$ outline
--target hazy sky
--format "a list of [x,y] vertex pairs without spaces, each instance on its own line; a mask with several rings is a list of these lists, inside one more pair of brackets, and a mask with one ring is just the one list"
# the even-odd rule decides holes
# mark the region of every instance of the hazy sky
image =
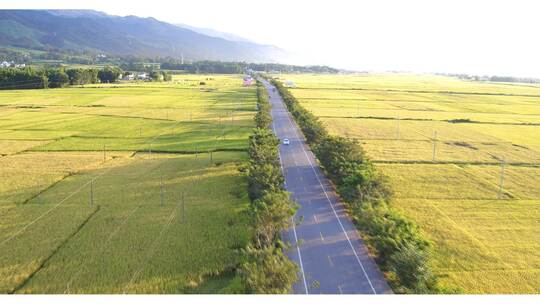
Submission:
[[333,0],[329,1],[277,0],[262,1],[254,0],[191,0],[187,1],[137,0],[95,0],[89,1],[69,0],[0,0],[0,8],[89,8],[117,15],[151,16],[164,21],[207,27],[240,35],[258,42],[276,45],[295,53],[297,62],[303,64],[327,64],[339,67],[361,70],[405,70],[423,72],[444,72],[525,76],[540,77],[540,1],[433,0],[429,1],[411,0],[404,1],[376,0]]

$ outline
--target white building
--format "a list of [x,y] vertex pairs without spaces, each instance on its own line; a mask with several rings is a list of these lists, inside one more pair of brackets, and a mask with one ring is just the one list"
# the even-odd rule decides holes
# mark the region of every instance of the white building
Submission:
[[126,80],[131,81],[135,79],[135,75],[133,74],[127,74],[129,75],[125,75],[122,79],[122,80]]
[[11,62],[3,61],[4,62],[0,62],[0,68],[8,68],[8,67],[23,68],[27,66],[23,63],[21,64],[17,64],[12,61]]
[[144,80],[148,79],[148,74],[145,72],[141,72],[143,73],[138,73],[136,77],[136,78],[140,80]]

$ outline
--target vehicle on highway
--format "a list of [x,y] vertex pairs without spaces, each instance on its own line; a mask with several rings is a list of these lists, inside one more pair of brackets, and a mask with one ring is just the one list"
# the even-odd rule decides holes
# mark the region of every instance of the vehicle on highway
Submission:
[[290,144],[289,139],[285,138],[283,141],[284,146],[285,145],[289,145]]

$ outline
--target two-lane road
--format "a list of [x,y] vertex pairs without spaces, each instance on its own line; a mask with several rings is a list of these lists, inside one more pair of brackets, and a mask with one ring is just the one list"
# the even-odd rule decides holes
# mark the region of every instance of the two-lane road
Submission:
[[273,128],[276,136],[282,140],[286,138],[290,139],[290,145],[280,145],[280,155],[286,183],[286,189],[292,193],[292,197],[301,207],[295,216],[295,221],[301,223],[284,234],[284,238],[292,244],[289,255],[300,267],[299,280],[294,288],[295,293],[324,294],[373,294],[392,293],[378,267],[368,253],[354,226],[317,163],[302,134],[286,108],[282,99],[272,85],[262,80],[269,93],[272,107]]

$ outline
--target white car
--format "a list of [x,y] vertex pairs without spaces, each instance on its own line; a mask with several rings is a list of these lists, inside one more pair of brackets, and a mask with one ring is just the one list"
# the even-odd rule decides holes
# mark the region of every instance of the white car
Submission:
[[289,145],[290,144],[289,139],[285,138],[283,141],[284,146],[285,145]]

